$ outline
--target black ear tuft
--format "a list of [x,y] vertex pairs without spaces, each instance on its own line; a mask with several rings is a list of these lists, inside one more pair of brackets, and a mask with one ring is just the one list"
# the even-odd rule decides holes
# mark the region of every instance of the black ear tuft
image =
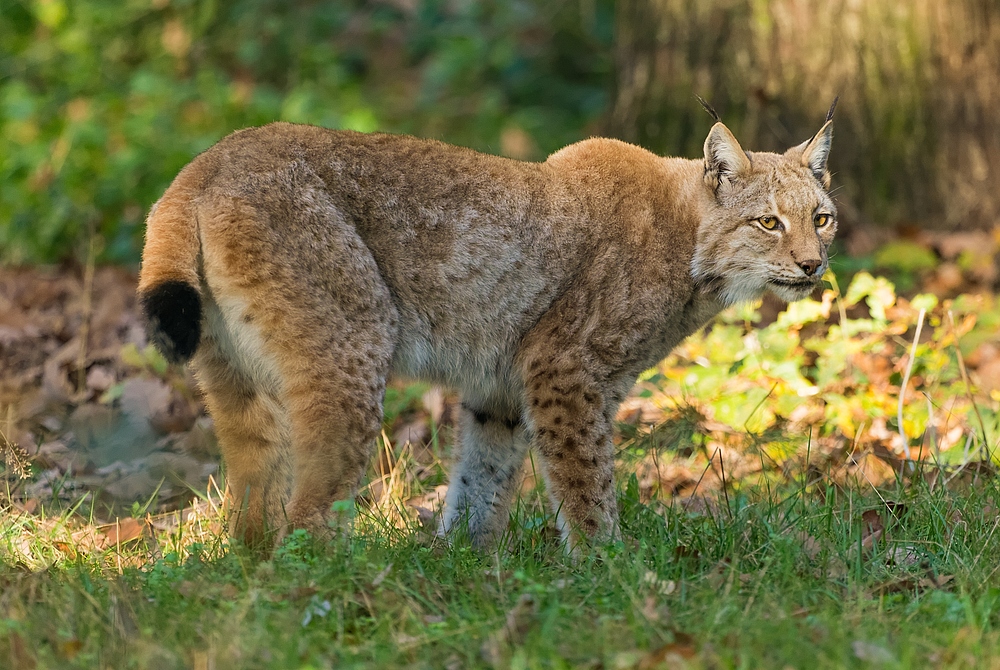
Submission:
[[836,108],[839,100],[839,95],[834,98],[834,99],[830,107],[827,115],[825,121],[828,122],[832,121],[834,114]]
[[192,286],[184,282],[171,280],[160,284],[141,294],[139,298],[143,313],[146,319],[147,336],[168,361],[175,363],[184,363],[194,355],[200,340],[201,312],[201,299],[197,290]]
[[705,110],[705,111],[711,115],[715,122],[721,122],[721,118],[714,108],[703,98],[695,93],[696,98]]

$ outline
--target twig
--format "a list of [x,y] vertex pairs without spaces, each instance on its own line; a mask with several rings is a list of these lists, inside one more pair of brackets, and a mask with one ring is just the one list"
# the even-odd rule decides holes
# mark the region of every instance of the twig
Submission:
[[92,308],[92,298],[94,271],[96,258],[95,247],[95,234],[92,229],[89,240],[87,258],[84,273],[81,315],[82,321],[80,331],[80,345],[76,362],[77,378],[77,392],[82,394],[85,390],[86,384],[86,373],[87,351]]
[[919,312],[913,343],[910,352],[909,359],[900,390],[898,404],[898,431],[901,438],[905,457],[906,460],[911,460],[911,453],[904,427],[903,420],[903,409],[908,382],[910,377],[915,360],[916,350],[926,313],[926,309],[921,308]]
[[718,451],[720,459],[720,463],[722,484],[723,491],[726,502],[727,510],[731,520],[733,519],[733,513],[729,499],[724,466],[724,457],[721,451],[721,446]]
[[[692,492],[690,497],[692,497],[696,494],[699,487],[701,483],[708,471],[712,466],[713,461],[716,454],[720,453],[719,447],[717,447],[715,452],[710,458],[706,467],[697,481],[695,486]],[[706,453],[707,455],[707,448]]]
[[[843,295],[840,289],[835,275],[831,272],[829,272],[830,281],[836,293],[835,299],[838,306],[840,331],[841,336],[846,343],[850,341],[850,337],[847,332],[847,327],[848,319],[845,307],[843,303]],[[845,371],[845,375],[851,375],[853,367],[850,356],[848,356]]]

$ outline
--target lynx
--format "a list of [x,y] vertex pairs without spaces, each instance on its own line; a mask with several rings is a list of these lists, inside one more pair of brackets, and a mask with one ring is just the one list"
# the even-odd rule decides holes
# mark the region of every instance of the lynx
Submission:
[[171,362],[192,361],[219,439],[231,498],[230,533],[252,544],[270,545],[294,527],[327,534],[331,504],[354,496],[375,446],[387,380],[393,375],[445,385],[460,392],[459,452],[445,499],[444,531],[462,527],[476,546],[491,547],[506,530],[527,448],[535,447],[562,535],[572,545],[618,537],[612,434],[616,410],[638,376],[726,306],[770,293],[790,302],[808,296],[820,284],[836,227],[836,210],[828,192],[832,110],[816,136],[782,154],[745,151],[716,114],[700,160],[658,156],[622,141],[596,138],[569,145],[539,163],[505,159],[430,140],[279,123],[234,132],[186,165],[150,213],[138,292],[152,341]]

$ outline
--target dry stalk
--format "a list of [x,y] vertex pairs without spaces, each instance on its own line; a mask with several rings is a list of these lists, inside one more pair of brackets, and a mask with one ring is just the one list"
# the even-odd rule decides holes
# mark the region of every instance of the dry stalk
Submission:
[[904,454],[907,461],[912,460],[911,453],[904,427],[903,420],[903,410],[908,383],[915,360],[917,346],[926,314],[926,309],[921,308],[919,312],[913,343],[910,351],[909,358],[900,390],[898,402],[898,412],[897,416],[899,436],[901,437]]
[[959,338],[957,330],[955,326],[952,310],[948,309],[946,313],[950,330],[954,339],[956,355],[961,376],[964,384],[967,397],[972,405],[978,421],[982,435],[983,445],[987,452],[987,457],[991,457],[985,425],[977,404],[973,396],[971,384],[961,351],[959,345]]
[[87,260],[84,271],[81,313],[80,344],[76,364],[77,392],[82,395],[86,388],[86,374],[87,350],[92,312],[93,283],[96,259],[96,246],[95,241],[96,235],[92,229],[88,244]]

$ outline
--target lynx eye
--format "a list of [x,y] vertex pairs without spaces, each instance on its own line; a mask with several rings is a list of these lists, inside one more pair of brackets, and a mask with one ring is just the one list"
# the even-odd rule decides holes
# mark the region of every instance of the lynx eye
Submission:
[[773,216],[764,216],[759,218],[755,220],[764,228],[768,230],[773,230],[778,227],[780,223],[777,217]]
[[814,224],[817,229],[823,227],[829,223],[832,217],[828,214],[823,213],[817,214],[814,218]]

